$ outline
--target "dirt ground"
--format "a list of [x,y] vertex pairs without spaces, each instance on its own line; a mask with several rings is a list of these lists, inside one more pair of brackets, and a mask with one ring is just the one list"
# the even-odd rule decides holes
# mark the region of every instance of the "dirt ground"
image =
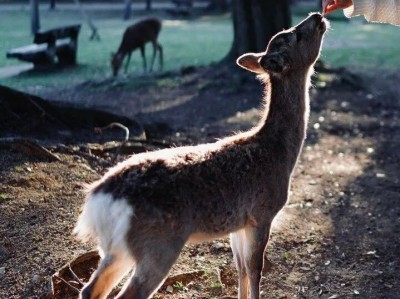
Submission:
[[[400,165],[399,73],[387,71],[375,76],[359,71],[355,80],[324,73],[319,74],[311,91],[311,113],[307,140],[294,176],[290,200],[275,222],[271,238],[267,248],[262,283],[262,298],[371,298],[394,299],[400,297],[400,186],[398,173]],[[78,144],[68,144],[69,151],[61,151],[55,146],[47,146],[62,161],[50,162],[30,158],[18,150],[0,146],[0,298],[48,298],[49,277],[66,263],[93,248],[93,244],[80,244],[71,234],[83,201],[82,184],[91,182],[105,172],[105,165],[111,165],[113,154],[103,157],[101,164]],[[257,122],[262,90],[259,83],[252,77],[233,73],[227,76],[223,69],[202,68],[156,79],[150,76],[125,78],[118,81],[89,82],[68,90],[41,90],[38,95],[56,101],[64,101],[97,108],[133,118],[145,126],[148,139],[163,140],[170,145],[195,144],[220,138],[234,131],[248,129]],[[208,243],[187,246],[171,273],[172,280],[166,283],[154,298],[234,298],[237,293],[237,277],[229,245],[229,239],[225,238]]]

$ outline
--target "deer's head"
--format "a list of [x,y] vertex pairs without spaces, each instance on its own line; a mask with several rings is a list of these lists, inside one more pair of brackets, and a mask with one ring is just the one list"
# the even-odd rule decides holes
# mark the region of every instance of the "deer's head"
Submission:
[[328,26],[328,22],[324,19],[322,15],[317,13],[311,15],[298,25],[288,30],[283,31],[277,34],[271,39],[265,52],[257,53],[247,53],[238,58],[237,64],[246,69],[259,74],[268,73],[274,75],[282,76],[296,70],[308,70],[315,62],[319,55],[322,42],[323,36]]
[[124,56],[118,53],[111,53],[111,64],[113,75],[113,76],[117,76],[120,68],[122,64]]

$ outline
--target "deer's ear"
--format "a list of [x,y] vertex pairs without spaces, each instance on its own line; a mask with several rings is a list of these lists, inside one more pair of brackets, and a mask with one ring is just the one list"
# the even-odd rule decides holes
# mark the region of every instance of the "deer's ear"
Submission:
[[266,53],[248,53],[239,57],[236,62],[240,66],[245,69],[258,74],[265,73],[265,70],[261,67],[260,62],[259,63],[260,59]]
[[281,73],[285,72],[289,70],[290,66],[286,59],[280,54],[274,53],[270,53],[272,54],[267,54],[263,56],[260,60],[260,65],[265,71],[273,73]]

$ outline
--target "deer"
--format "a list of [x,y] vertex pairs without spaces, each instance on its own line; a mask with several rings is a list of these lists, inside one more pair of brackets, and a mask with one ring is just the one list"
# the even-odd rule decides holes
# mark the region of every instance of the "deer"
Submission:
[[74,230],[81,240],[96,240],[99,246],[100,264],[80,293],[80,299],[103,299],[129,270],[133,269],[132,275],[115,298],[122,299],[146,299],[151,297],[162,284],[185,244],[211,240],[230,234],[230,241],[239,278],[238,299],[260,299],[260,282],[264,261],[265,250],[269,239],[272,221],[288,200],[291,178],[305,139],[309,112],[309,87],[314,64],[318,57],[328,23],[321,14],[315,13],[296,26],[275,35],[269,43],[265,52],[244,54],[237,59],[237,65],[256,74],[265,86],[263,115],[257,125],[250,130],[232,135],[211,143],[165,149],[134,155],[113,167],[101,178],[88,187],[86,200]]
[[162,27],[161,21],[157,18],[150,17],[142,20],[128,27],[125,31],[117,53],[111,53],[111,63],[113,76],[117,76],[125,57],[127,56],[127,60],[125,66],[125,73],[127,73],[132,52],[138,48],[139,48],[142,56],[144,73],[147,71],[147,65],[145,53],[145,44],[151,41],[153,48],[153,54],[150,68],[150,72],[152,71],[156,56],[157,50],[159,53],[160,70],[163,68],[163,49],[157,39]]

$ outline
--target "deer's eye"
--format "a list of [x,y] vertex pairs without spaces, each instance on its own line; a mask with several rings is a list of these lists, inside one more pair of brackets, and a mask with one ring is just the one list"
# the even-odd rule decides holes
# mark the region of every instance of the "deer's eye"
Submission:
[[299,42],[302,40],[302,33],[298,32],[296,34],[296,41]]

